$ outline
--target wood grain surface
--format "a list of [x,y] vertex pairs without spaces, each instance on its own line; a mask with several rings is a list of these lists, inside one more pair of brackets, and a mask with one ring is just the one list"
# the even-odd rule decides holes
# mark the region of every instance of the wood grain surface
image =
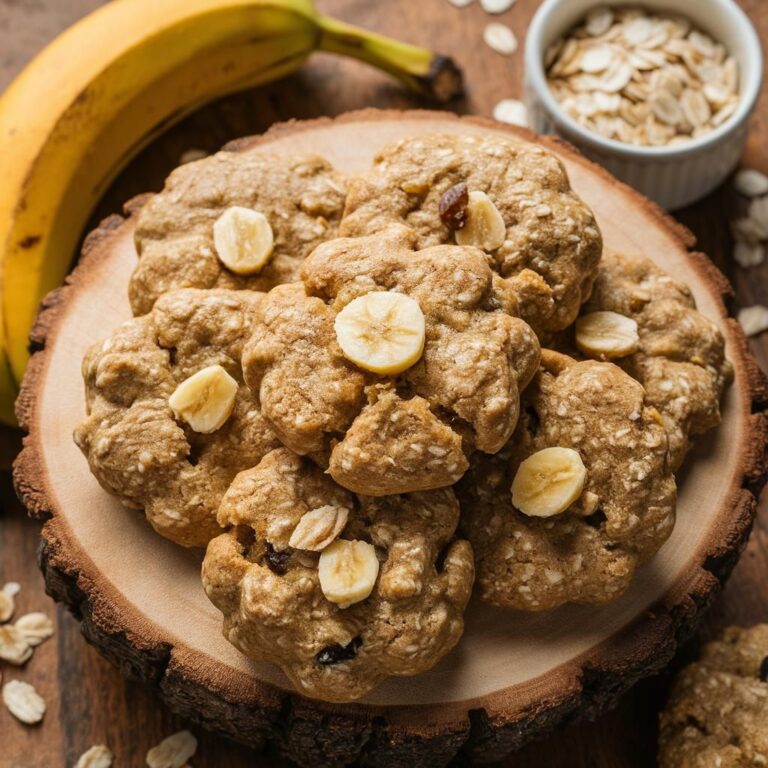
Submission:
[[[27,519],[14,496],[8,474],[0,475],[0,584],[13,579],[23,585],[18,600],[19,613],[42,609],[56,618],[57,635],[39,648],[24,670],[2,668],[4,679],[16,678],[31,681],[45,698],[49,709],[41,726],[25,728],[0,707],[0,768],[55,768],[73,765],[78,755],[93,744],[106,743],[115,751],[118,766],[143,766],[147,749],[185,724],[170,714],[139,685],[128,681],[85,643],[74,620],[46,597],[36,564],[37,524]],[[183,151],[193,147],[211,151],[237,136],[260,132],[278,120],[330,115],[367,106],[394,107],[422,106],[384,76],[361,65],[318,54],[297,76],[265,88],[228,98],[196,114],[153,144],[123,173],[106,196],[95,218],[120,209],[122,202],[137,193],[158,188]],[[522,55],[507,59],[482,46],[482,28],[490,19],[476,3],[461,11],[442,0],[318,0],[321,9],[347,20],[451,54],[466,72],[467,98],[451,106],[457,111],[488,115],[500,98],[520,96]],[[668,684],[669,674],[640,684],[623,699],[618,709],[592,724],[573,725],[514,756],[514,766],[593,766],[604,768],[654,765],[657,714]],[[0,0],[0,88],[4,87],[29,58],[64,27],[100,4],[97,0]],[[701,636],[707,637],[728,623],[750,624],[768,619],[768,507],[763,503],[751,541],[727,588],[713,608]],[[727,186],[677,215],[698,236],[699,244],[734,282],[738,305],[768,304],[768,265],[747,271],[734,267],[729,257],[731,244],[726,222],[736,203]],[[192,763],[197,767],[282,766],[272,755],[259,755],[200,731],[200,747]],[[768,172],[768,95],[764,94],[753,124],[745,163]],[[501,18],[522,38],[538,0],[521,0]],[[763,40],[768,39],[768,4],[763,0],[741,0]],[[7,430],[0,435],[0,466],[7,467],[18,447],[18,436]],[[753,341],[753,350],[764,369],[768,368],[768,336]],[[695,643],[685,649],[673,667],[695,653]]]

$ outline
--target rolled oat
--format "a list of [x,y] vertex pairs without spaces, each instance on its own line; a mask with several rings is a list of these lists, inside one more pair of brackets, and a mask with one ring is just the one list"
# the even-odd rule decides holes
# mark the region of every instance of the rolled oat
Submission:
[[31,684],[17,680],[11,680],[2,687],[2,698],[9,711],[20,721],[27,724],[34,724],[41,721],[46,711],[45,702]]
[[197,740],[189,731],[184,730],[173,734],[165,739],[158,745],[149,750],[146,757],[146,763],[149,768],[183,768],[184,764],[195,754],[197,747]]
[[18,619],[14,625],[29,646],[34,647],[40,644],[53,635],[54,631],[54,625],[50,618],[42,612],[34,612],[25,615]]
[[[589,13],[582,24],[573,29],[566,39],[558,39],[544,54],[550,88],[567,113],[585,127],[607,138],[634,145],[649,146],[672,146],[682,144],[709,132],[726,121],[735,112],[739,102],[738,90],[739,78],[738,64],[723,46],[701,31],[691,28],[688,20],[665,13],[651,13],[635,7],[598,7]],[[746,185],[757,185],[755,179],[748,179]]]
[[111,768],[114,757],[111,751],[105,745],[97,745],[92,747],[82,754],[73,768]]
[[503,55],[512,55],[517,51],[518,45],[517,39],[513,31],[507,26],[498,22],[491,22],[485,28],[483,34],[483,39],[488,46],[495,51]]
[[768,329],[768,307],[760,305],[743,308],[738,312],[738,320],[747,336],[754,336],[759,334]]

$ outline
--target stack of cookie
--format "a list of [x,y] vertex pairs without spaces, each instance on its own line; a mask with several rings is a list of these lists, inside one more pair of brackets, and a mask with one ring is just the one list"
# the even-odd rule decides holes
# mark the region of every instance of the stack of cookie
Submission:
[[588,207],[573,193],[560,160],[536,145],[493,136],[427,135],[384,148],[367,175],[346,179],[321,158],[289,158],[260,151],[224,152],[177,169],[141,212],[136,234],[139,262],[129,288],[135,318],[89,350],[83,363],[88,415],[74,435],[99,483],[128,506],[142,509],[156,532],[185,547],[207,547],[201,575],[207,594],[224,616],[224,635],[248,657],[278,664],[302,694],[337,702],[357,699],[390,676],[419,675],[447,655],[460,639],[470,594],[502,608],[541,612],[569,602],[602,604],[626,590],[638,565],[652,557],[673,531],[677,472],[694,436],[719,423],[719,401],[732,376],[720,331],[696,310],[689,290],[643,259],[603,252],[600,231]]

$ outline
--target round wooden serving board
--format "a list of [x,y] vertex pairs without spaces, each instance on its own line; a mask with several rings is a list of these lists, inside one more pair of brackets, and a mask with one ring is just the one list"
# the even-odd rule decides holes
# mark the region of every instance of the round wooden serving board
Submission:
[[126,671],[151,683],[170,707],[195,721],[256,747],[270,741],[302,764],[443,765],[457,753],[471,760],[494,760],[560,722],[602,710],[641,677],[660,669],[690,632],[732,568],[749,533],[765,471],[765,385],[736,322],[728,317],[724,302],[730,286],[705,256],[690,251],[693,237],[654,206],[564,144],[489,121],[430,112],[381,112],[369,110],[337,118],[279,125],[263,137],[239,140],[227,148],[290,154],[320,153],[347,174],[367,170],[376,151],[391,141],[423,132],[497,133],[540,142],[562,157],[575,189],[595,211],[607,247],[649,257],[693,289],[700,310],[722,327],[737,377],[724,402],[722,426],[699,443],[680,479],[678,522],[672,536],[654,560],[640,570],[626,595],[604,607],[569,606],[542,614],[508,613],[473,602],[468,612],[465,635],[456,650],[432,671],[419,677],[390,680],[360,702],[343,706],[312,702],[293,694],[285,678],[271,665],[251,663],[221,637],[220,616],[206,598],[199,579],[201,552],[183,550],[156,535],[140,514],[124,508],[99,487],[71,438],[84,412],[80,363],[86,348],[130,316],[126,285],[137,260],[131,236],[142,198],[127,206],[126,217],[111,216],[87,239],[80,264],[65,285],[47,298],[31,338],[35,350],[18,404],[20,421],[29,434],[14,472],[19,493],[30,512],[44,520],[40,561],[49,591],[81,618],[84,635]]

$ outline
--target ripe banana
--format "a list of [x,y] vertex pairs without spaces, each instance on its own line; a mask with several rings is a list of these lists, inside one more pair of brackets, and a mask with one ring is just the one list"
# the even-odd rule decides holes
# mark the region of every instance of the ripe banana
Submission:
[[426,333],[424,316],[417,301],[403,294],[390,291],[374,291],[354,299],[342,309],[335,319],[335,331],[338,343],[345,357],[363,369],[385,375],[397,375],[413,365],[420,359],[424,349]]
[[261,212],[239,206],[231,206],[215,222],[213,228],[214,245],[219,259],[232,272],[242,275],[256,274],[267,264],[273,252],[274,234],[267,218]]
[[320,556],[318,566],[318,576],[324,596],[330,601],[344,608],[365,599],[371,594],[379,572],[379,563],[374,546],[365,541],[337,539],[323,550]]
[[537,517],[550,517],[564,512],[581,496],[586,478],[586,469],[579,453],[574,449],[554,446],[537,451],[522,462],[518,468],[511,487],[513,505],[525,515]]
[[183,419],[196,433],[209,434],[221,428],[231,415],[235,402],[239,383],[220,365],[216,364],[203,368],[180,383],[170,397],[168,403],[178,419]]
[[0,285],[2,304],[0,331],[0,421],[12,423],[12,402],[27,361],[27,337],[41,297],[61,282],[69,269],[87,219],[100,196],[124,164],[162,130],[202,104],[218,96],[283,77],[298,68],[313,50],[324,50],[358,58],[390,72],[408,86],[443,101],[460,91],[460,76],[450,59],[332,20],[317,13],[309,0],[113,0],[63,33],[26,68],[0,98],[0,143],[8,149],[0,195]]
[[611,311],[598,311],[579,317],[576,323],[576,343],[580,351],[589,356],[608,359],[613,359],[627,356],[637,351],[639,344],[638,324],[634,319]]
[[476,246],[487,251],[492,251],[500,247],[506,239],[506,226],[500,212],[487,194],[481,191],[470,191],[468,197],[468,202],[466,214],[467,220],[463,227],[455,231],[456,244]]

